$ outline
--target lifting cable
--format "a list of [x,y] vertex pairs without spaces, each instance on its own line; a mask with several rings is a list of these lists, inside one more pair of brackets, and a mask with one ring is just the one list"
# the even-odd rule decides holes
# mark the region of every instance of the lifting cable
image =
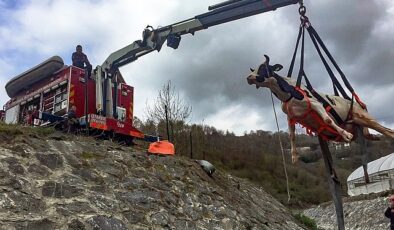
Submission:
[[289,182],[286,165],[284,150],[282,142],[280,135],[280,131],[278,122],[277,115],[275,107],[274,99],[273,98],[273,94],[271,90],[271,98],[274,114],[275,117],[279,141],[282,155],[282,158],[284,170],[286,181],[286,187],[288,198],[288,203],[290,203],[291,196],[290,195]]
[[[360,99],[347,79],[345,75],[336,62],[320,37],[317,32],[311,24],[308,17],[306,15],[306,9],[301,0],[300,4],[299,11],[301,23],[298,34],[297,39],[296,45],[291,62],[287,77],[291,77],[294,65],[295,60],[297,55],[298,48],[301,38],[301,56],[299,73],[298,74],[296,86],[300,87],[302,79],[303,77],[305,80],[306,86],[309,91],[311,91],[318,100],[324,104],[324,99],[319,97],[319,95],[315,92],[306,75],[304,69],[304,45],[305,29],[306,29],[328,73],[331,79],[333,86],[334,93],[337,97],[341,94],[343,98],[353,101],[355,99],[360,105],[362,107],[366,109],[365,105]],[[323,55],[322,51],[323,49],[324,53],[328,58],[339,74],[346,87],[351,93],[352,97],[351,98],[348,96],[333,72],[330,67]]]

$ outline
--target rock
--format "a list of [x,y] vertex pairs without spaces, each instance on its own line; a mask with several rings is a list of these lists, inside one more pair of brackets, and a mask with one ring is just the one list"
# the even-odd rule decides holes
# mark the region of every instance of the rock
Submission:
[[[20,145],[24,148],[11,150],[8,145],[0,148],[0,181],[0,229],[126,229],[255,229],[294,230],[301,229],[286,208],[269,195],[260,187],[245,180],[233,177],[220,170],[216,171],[212,180],[193,160],[181,157],[166,158],[153,156],[147,157],[145,153],[129,148],[118,147],[113,143],[100,141],[85,137],[76,137],[68,136],[59,140],[20,136],[20,140],[14,139],[10,142],[14,146]],[[23,157],[14,151],[29,153]],[[241,189],[237,189],[237,183],[242,184]]]
[[[56,225],[54,222],[46,218],[43,219],[30,221],[22,220],[24,221],[17,221],[12,223],[8,223],[6,226],[6,228],[1,228],[4,229],[15,229],[20,230],[24,229],[33,230],[46,230],[55,229]],[[2,226],[4,227],[4,223]],[[10,227],[13,226],[15,227]]]
[[116,196],[117,198],[121,203],[123,205],[129,206],[127,205],[135,206],[144,210],[148,210],[153,211],[153,209],[157,209],[155,203],[157,200],[159,196],[152,192],[150,194],[146,191],[137,190],[132,192],[127,192],[117,193]]
[[71,230],[84,230],[86,229],[84,224],[80,221],[77,219],[73,219],[68,225],[68,229]]
[[205,160],[196,160],[196,161],[207,174],[212,177],[213,174],[216,170],[214,166],[209,162]]
[[67,139],[67,135],[66,137],[65,135],[61,133],[56,132],[54,133],[53,133],[47,137],[53,140],[59,141]]
[[20,213],[32,212],[39,213],[45,208],[45,203],[40,199],[39,199],[27,194],[25,194],[19,191],[10,191],[12,192],[0,193],[0,210],[4,211],[6,210],[11,212]]
[[78,169],[82,167],[82,163],[80,159],[79,159],[75,156],[72,154],[71,154],[68,153],[63,155],[67,162],[67,163],[73,167]]
[[44,184],[42,188],[42,195],[47,197],[62,198],[68,198],[78,196],[82,194],[82,190],[74,186],[72,186],[68,184],[58,183],[51,181],[49,181]]
[[30,155],[25,149],[22,145],[13,145],[15,146],[10,146],[9,149],[13,151],[15,154],[25,158],[30,156]]
[[63,165],[63,159],[60,155],[56,154],[44,154],[38,153],[40,154],[36,154],[36,157],[39,161],[42,164],[53,170],[59,168],[61,168]]
[[176,221],[175,219],[174,228],[177,229],[197,229],[196,223],[192,221],[183,220],[181,219],[177,219]]
[[80,169],[75,169],[71,172],[74,174],[79,176],[85,180],[88,181],[99,182],[103,182],[103,178],[91,169],[82,168]]
[[106,173],[114,177],[114,179],[120,179],[124,177],[125,175],[122,166],[117,163],[106,160],[98,160],[100,161],[95,161],[93,162],[94,166],[98,171]]
[[130,224],[135,224],[145,222],[145,215],[140,211],[132,210],[134,211],[128,211],[123,213],[123,215],[127,220]]
[[87,220],[87,222],[94,228],[92,229],[103,230],[127,230],[127,228],[124,223],[120,220],[112,217],[103,216],[99,215],[101,216],[95,216]]
[[86,202],[82,202],[77,201],[67,204],[58,205],[58,206],[56,209],[56,211],[60,214],[64,216],[70,216],[70,215],[74,216],[78,214],[79,215],[83,214],[94,213],[94,210],[90,207],[90,203]]
[[45,218],[45,219],[40,220],[36,221],[29,222],[26,228],[26,229],[33,230],[55,229],[55,223],[51,221],[50,220]]
[[9,171],[8,173],[4,168],[5,168],[5,167],[0,161],[0,179],[6,179],[10,177]]
[[89,198],[89,200],[95,207],[104,211],[108,211],[115,212],[119,209],[120,205],[118,200],[110,199],[107,197],[101,194],[94,194],[93,192]]
[[167,212],[165,211],[161,211],[163,212],[160,212],[153,214],[150,218],[153,224],[162,226],[163,227],[168,227],[169,221],[169,216]]
[[137,178],[133,178],[134,177],[130,178],[125,178],[122,184],[122,187],[126,189],[137,189],[141,187],[141,186],[146,184],[143,179]]
[[[345,228],[350,230],[355,229],[389,229],[390,220],[384,216],[384,212],[388,206],[387,207],[388,203],[385,197],[379,197],[374,199],[368,200],[363,200],[347,202],[343,202],[345,221]],[[303,214],[315,220],[317,224],[320,229],[337,229],[336,222],[336,215],[334,205],[330,202],[329,204],[321,205],[304,211]]]
[[9,185],[16,190],[18,190],[22,189],[22,185],[20,181],[15,178],[10,178],[10,182]]
[[10,158],[6,158],[4,161],[8,163],[8,167],[11,172],[15,174],[23,175],[25,172],[24,168],[19,164],[18,159],[17,159],[13,157],[8,157]]
[[47,168],[48,167],[45,167],[41,165],[35,164],[33,164],[29,166],[27,170],[28,170],[28,172],[34,175],[36,175],[42,177],[46,177],[50,174],[51,174]]

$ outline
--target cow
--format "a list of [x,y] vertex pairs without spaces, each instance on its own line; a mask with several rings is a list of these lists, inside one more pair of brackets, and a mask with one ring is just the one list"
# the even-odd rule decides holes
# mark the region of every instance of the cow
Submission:
[[[269,88],[273,93],[282,103],[282,110],[287,116],[291,146],[292,163],[295,163],[298,159],[295,142],[295,123],[299,123],[307,128],[316,134],[321,135],[331,140],[350,142],[356,138],[356,126],[362,127],[364,138],[372,140],[377,140],[378,136],[370,134],[368,128],[370,128],[384,135],[394,139],[394,131],[381,125],[367,112],[366,107],[360,102],[345,99],[339,96],[317,93],[328,102],[329,106],[325,108],[309,88],[304,85],[296,88],[296,81],[290,78],[279,76],[276,72],[283,68],[281,64],[269,65],[269,56],[265,55],[265,62],[259,65],[257,69],[250,68],[251,72],[247,77],[247,81],[249,85],[255,85],[257,89],[261,87]],[[328,108],[334,109],[344,123],[340,125],[338,123],[331,114],[327,112]]]

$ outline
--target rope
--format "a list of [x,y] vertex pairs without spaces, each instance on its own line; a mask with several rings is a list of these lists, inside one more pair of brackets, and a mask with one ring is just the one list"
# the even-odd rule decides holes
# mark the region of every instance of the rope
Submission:
[[283,163],[284,171],[286,179],[286,187],[288,198],[288,204],[290,201],[291,197],[290,195],[289,182],[286,165],[285,159],[284,150],[282,142],[280,135],[280,131],[278,122],[277,115],[275,107],[275,104],[273,98],[273,94],[271,90],[271,98],[274,114],[275,117],[278,134],[278,137],[280,145],[282,155],[282,159]]

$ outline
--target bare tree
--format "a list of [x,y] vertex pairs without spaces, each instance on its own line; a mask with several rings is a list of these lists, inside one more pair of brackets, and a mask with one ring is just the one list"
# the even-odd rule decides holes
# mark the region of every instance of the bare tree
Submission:
[[[171,81],[167,81],[159,91],[159,93],[153,106],[147,106],[146,111],[148,120],[154,121],[157,125],[162,121],[166,121],[171,129],[173,136],[174,134],[174,125],[180,122],[183,123],[190,117],[192,111],[192,107],[184,102],[184,101],[176,90]],[[168,138],[170,139],[169,131],[167,131]]]

